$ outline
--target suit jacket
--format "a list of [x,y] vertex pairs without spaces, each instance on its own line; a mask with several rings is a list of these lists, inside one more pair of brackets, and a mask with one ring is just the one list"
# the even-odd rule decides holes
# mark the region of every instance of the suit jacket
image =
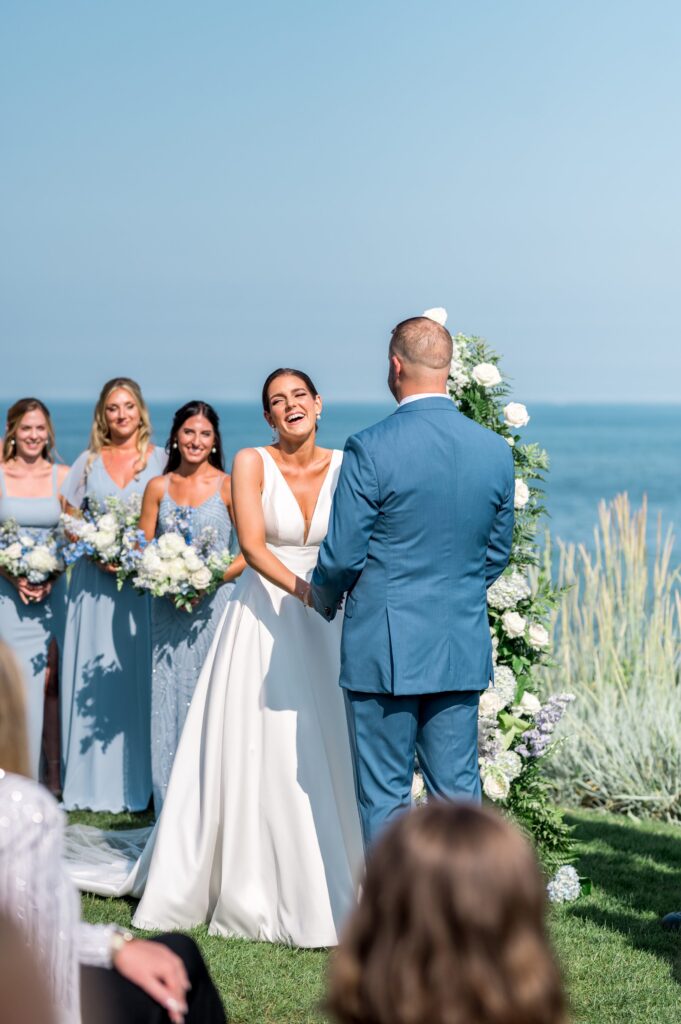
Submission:
[[328,534],[321,547],[312,580],[314,606],[328,619],[333,618],[343,594],[347,592],[341,651],[341,686],[355,691],[406,695],[486,689],[492,676],[492,653],[485,591],[502,573],[510,557],[514,518],[514,462],[506,440],[461,414],[447,397],[422,398],[399,407],[390,417],[348,439],[333,504]]

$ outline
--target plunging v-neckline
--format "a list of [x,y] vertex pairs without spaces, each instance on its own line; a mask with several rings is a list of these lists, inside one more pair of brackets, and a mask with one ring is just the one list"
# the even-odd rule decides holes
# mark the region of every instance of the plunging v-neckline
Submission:
[[286,487],[292,499],[298,510],[303,526],[303,546],[306,546],[308,541],[319,505],[321,496],[329,478],[334,460],[335,450],[332,449],[328,467],[318,492],[307,531],[305,529],[305,518],[303,510],[290,485],[278,464],[267,448],[263,448],[275,467]]

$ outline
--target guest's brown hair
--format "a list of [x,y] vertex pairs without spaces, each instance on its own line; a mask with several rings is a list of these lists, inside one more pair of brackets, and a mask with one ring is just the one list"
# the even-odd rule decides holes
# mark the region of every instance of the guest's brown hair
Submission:
[[27,413],[37,410],[43,413],[47,426],[47,442],[42,451],[42,456],[50,462],[54,462],[55,432],[49,409],[40,399],[29,397],[17,400],[9,409],[7,413],[5,434],[2,450],[2,461],[7,462],[14,458],[16,451],[16,434],[22,419]]
[[532,848],[517,830],[498,815],[471,804],[436,802],[403,815],[386,833],[369,856],[363,895],[330,962],[328,1008],[340,1024],[564,1024],[566,1017],[560,977],[545,930],[545,883]]
[[6,772],[30,776],[25,700],[25,685],[20,668],[9,646],[0,640],[0,768]]

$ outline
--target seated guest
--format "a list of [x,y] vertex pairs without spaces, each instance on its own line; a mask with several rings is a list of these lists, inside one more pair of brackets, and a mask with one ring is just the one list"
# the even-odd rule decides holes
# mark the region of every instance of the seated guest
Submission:
[[[62,1024],[157,1022],[223,1024],[226,1016],[193,940],[181,935],[163,936],[151,941],[140,940],[112,925],[91,925],[80,922],[79,897],[62,867],[64,817],[52,795],[27,777],[29,771],[24,688],[19,669],[8,647],[0,642],[0,912],[15,921],[40,966]],[[80,1001],[81,982],[84,995],[82,1017]]]
[[2,995],[0,1002],[0,1024],[57,1024],[57,1018],[50,995],[35,957],[26,946],[20,931],[14,923],[5,916],[0,915],[0,991]]
[[436,802],[402,815],[385,833],[370,854],[361,901],[349,919],[340,945],[331,959],[327,1008],[340,1024],[564,1024],[566,1017],[560,978],[547,937],[545,923],[545,883],[532,848],[516,828],[495,813],[469,803]]

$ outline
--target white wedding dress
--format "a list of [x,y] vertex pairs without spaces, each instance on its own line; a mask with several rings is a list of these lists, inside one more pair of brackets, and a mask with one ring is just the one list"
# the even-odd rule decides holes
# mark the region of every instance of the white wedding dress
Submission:
[[[343,697],[339,685],[340,615],[330,624],[248,568],[239,580],[216,631],[186,719],[161,815],[140,857],[140,829],[116,834],[76,825],[67,831],[67,858],[70,874],[81,888],[107,895],[143,894],[132,923],[139,928],[168,930],[208,923],[210,933],[311,947],[335,945],[339,928],[352,905],[364,858]],[[270,453],[258,448],[264,463],[263,507],[268,547],[296,574],[309,577],[316,563],[318,548],[325,535],[343,453],[335,450],[305,539],[302,510]]]

